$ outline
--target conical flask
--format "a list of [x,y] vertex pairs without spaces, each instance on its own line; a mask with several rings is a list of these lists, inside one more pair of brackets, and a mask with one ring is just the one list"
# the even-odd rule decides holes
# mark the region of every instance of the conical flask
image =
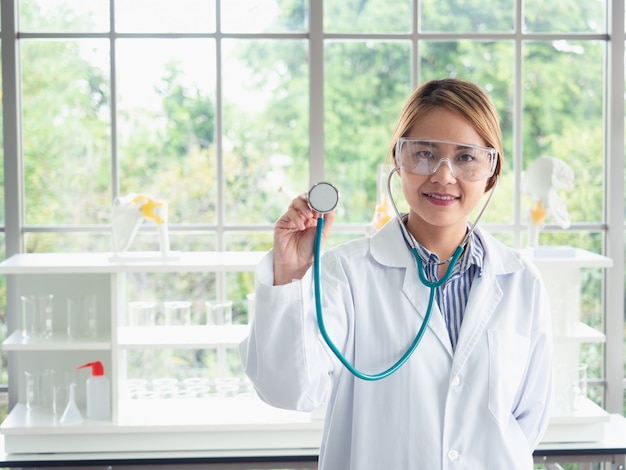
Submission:
[[69,397],[68,402],[64,411],[60,419],[60,423],[64,425],[74,425],[82,423],[84,420],[76,404],[75,397],[75,392],[76,384],[72,382],[69,387]]

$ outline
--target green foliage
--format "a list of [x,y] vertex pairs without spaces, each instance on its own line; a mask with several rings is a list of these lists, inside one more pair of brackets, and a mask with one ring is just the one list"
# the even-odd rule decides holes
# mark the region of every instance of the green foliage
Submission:
[[438,32],[450,32],[454,33],[512,31],[514,27],[515,0],[494,0],[487,2],[480,0],[455,0],[443,2],[435,0],[425,0],[420,3],[420,27],[421,31]]
[[166,119],[166,135],[164,136],[163,149],[164,154],[170,158],[179,158],[189,153],[193,149],[205,150],[211,147],[215,139],[214,130],[214,121],[215,115],[214,104],[210,98],[201,94],[198,90],[184,87],[181,66],[176,63],[169,63],[166,67],[161,86],[157,91],[163,100],[163,108]]
[[384,163],[391,136],[404,100],[410,91],[410,62],[407,58],[411,51],[407,43],[384,42],[332,42],[326,45],[325,69],[327,73],[325,83],[325,140],[327,172],[342,191],[342,203],[338,209],[342,222],[363,222],[371,219],[376,201],[377,169],[379,164]]
[[109,143],[110,127],[108,116],[108,81],[104,78],[100,69],[93,66],[81,57],[82,53],[78,41],[24,41],[21,48],[22,72],[25,78],[22,83],[24,172],[25,178],[25,214],[27,223],[33,224],[64,223],[103,223],[102,205],[108,205],[110,147]]
[[[234,223],[256,223],[274,221],[282,212],[288,197],[278,191],[281,186],[295,192],[303,192],[308,184],[309,139],[308,134],[309,123],[308,62],[306,43],[300,40],[257,40],[253,41],[237,41],[233,50],[241,66],[245,66],[244,92],[248,93],[250,102],[241,103],[224,100],[224,139],[228,144],[224,158],[225,185],[227,189],[224,202],[228,221]],[[264,104],[259,110],[259,102]]]
[[[44,41],[23,44],[24,137],[27,220],[31,223],[107,223],[110,185],[108,165],[108,120],[109,84],[102,71],[85,60],[77,41]],[[282,212],[287,198],[277,192],[279,185],[298,193],[308,187],[308,110],[309,71],[305,42],[298,40],[239,40],[232,52],[249,77],[244,83],[249,92],[256,92],[261,104],[246,108],[224,99],[224,208],[227,219],[243,223],[271,223]],[[324,91],[326,170],[342,190],[341,221],[363,223],[370,219],[375,201],[377,165],[383,161],[398,112],[411,88],[411,48],[408,42],[333,40],[325,44]],[[523,147],[524,167],[539,156],[550,155],[567,161],[575,170],[577,191],[568,198],[573,221],[598,221],[602,218],[603,176],[603,137],[602,98],[604,49],[600,42],[547,41],[524,44]],[[126,116],[136,131],[120,147],[121,193],[140,188],[169,200],[172,220],[184,223],[212,222],[216,221],[218,189],[215,154],[215,98],[186,83],[180,63],[168,63],[156,92],[161,98],[161,110],[143,110]],[[499,222],[511,221],[513,186],[513,152],[513,46],[509,41],[462,41],[421,41],[419,51],[420,81],[454,75],[475,81],[489,92],[501,116],[506,162],[499,193],[485,220]],[[433,30],[464,29],[453,21],[469,22],[469,30],[484,30],[485,13],[490,13],[488,30],[505,30],[512,7],[506,0],[486,5],[470,1],[423,3],[419,18]],[[351,24],[368,31],[388,31],[396,28],[398,15],[386,15],[384,2],[374,1],[328,2],[325,11],[337,30],[349,29],[349,24],[340,25],[341,18],[351,18]],[[301,1],[280,2],[279,24],[297,26],[307,14]],[[283,155],[287,162],[277,175],[276,161]],[[89,197],[76,197],[76,191],[90,187]],[[155,129],[145,124],[161,120],[166,126]]]
[[605,1],[589,1],[563,0],[551,2],[546,2],[542,0],[524,0],[524,26],[527,31],[552,33],[559,32],[603,32],[605,28]]
[[325,32],[346,33],[361,32],[365,33],[388,32],[409,32],[411,27],[411,6],[409,1],[402,0],[326,0],[324,4],[324,18]]

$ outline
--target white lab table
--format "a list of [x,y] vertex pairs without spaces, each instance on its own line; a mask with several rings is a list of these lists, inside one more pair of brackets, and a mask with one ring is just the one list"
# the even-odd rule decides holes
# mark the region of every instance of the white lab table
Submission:
[[[227,468],[232,470],[293,468],[317,468],[318,448],[261,449],[195,451],[173,452],[150,452],[82,453],[8,454],[4,452],[4,442],[0,439],[0,467],[23,468],[65,468],[69,467],[100,468],[112,470],[137,469],[143,467],[157,467],[161,470],[178,469],[192,470],[197,469]],[[556,443],[541,443],[534,455],[535,463],[544,463],[549,469],[554,463],[579,462],[583,463],[598,462],[610,462],[613,470],[626,470],[626,418],[620,415],[613,414],[605,425],[604,440],[596,442]]]

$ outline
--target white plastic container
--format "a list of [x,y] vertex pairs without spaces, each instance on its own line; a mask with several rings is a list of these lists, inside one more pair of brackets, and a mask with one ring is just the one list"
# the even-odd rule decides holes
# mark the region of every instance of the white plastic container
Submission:
[[104,374],[104,369],[103,364],[99,361],[95,361],[78,367],[78,369],[89,367],[92,369],[92,375],[86,380],[87,408],[87,418],[97,420],[107,420],[111,418],[111,400],[110,381]]

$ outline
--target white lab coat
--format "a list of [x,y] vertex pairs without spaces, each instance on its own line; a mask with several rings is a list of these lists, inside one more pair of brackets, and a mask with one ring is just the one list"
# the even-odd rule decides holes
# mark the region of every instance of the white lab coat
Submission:
[[[547,297],[537,270],[518,253],[476,228],[485,250],[484,274],[474,279],[456,350],[453,354],[443,317],[435,303],[431,321],[419,347],[405,365],[388,378],[373,382],[357,379],[342,366],[320,336],[316,321],[311,269],[303,279],[283,286],[273,286],[272,251],[260,262],[256,272],[256,311],[249,337],[239,345],[243,366],[262,399],[276,407],[308,411],[328,403],[318,468],[326,470],[532,469],[532,453],[548,424],[551,389],[552,341]],[[329,250],[322,258],[322,286],[325,325],[332,339],[351,363],[365,373],[378,373],[390,367],[409,347],[423,321],[430,291],[419,281],[415,261],[405,245],[398,224],[393,220],[370,238],[364,238]]]

